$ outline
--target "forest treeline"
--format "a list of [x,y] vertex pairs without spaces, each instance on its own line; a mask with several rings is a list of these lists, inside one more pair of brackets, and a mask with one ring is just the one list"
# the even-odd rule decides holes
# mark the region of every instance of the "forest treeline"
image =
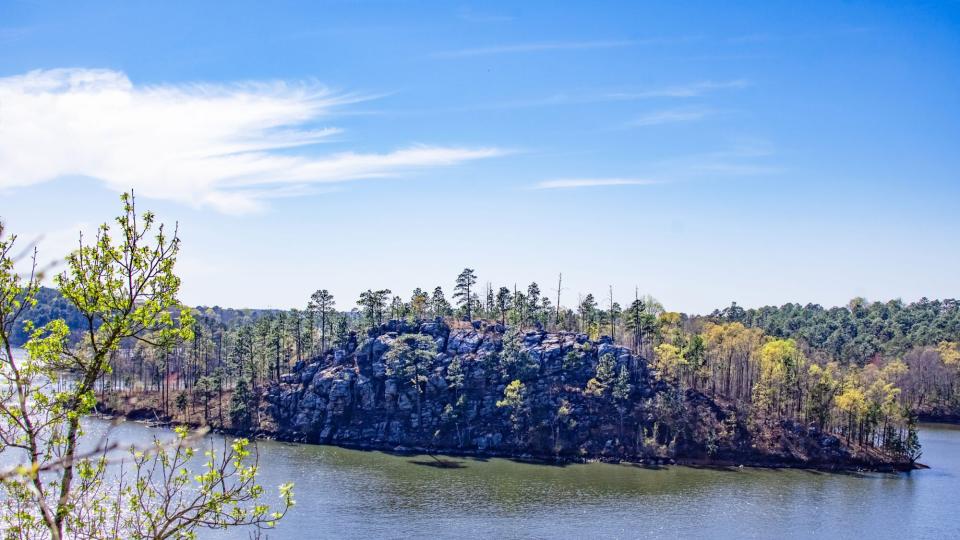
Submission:
[[[336,297],[324,288],[313,293],[300,310],[238,310],[199,306],[193,310],[194,340],[163,349],[135,343],[117,353],[112,374],[102,382],[102,391],[155,392],[163,411],[171,415],[203,414],[204,421],[227,426],[238,418],[249,418],[262,389],[279,380],[297,362],[306,361],[364,338],[367,331],[389,320],[422,321],[438,317],[462,320],[487,319],[518,330],[535,329],[584,333],[590,340],[605,336],[646,358],[661,377],[747,411],[756,426],[772,425],[786,419],[809,424],[841,436],[853,444],[883,446],[902,444],[918,414],[931,419],[954,419],[960,411],[960,304],[956,300],[871,303],[859,298],[842,307],[788,305],[745,310],[735,304],[701,317],[669,311],[654,298],[635,293],[630,301],[620,304],[611,290],[601,299],[589,293],[578,297],[574,309],[564,305],[559,281],[552,297],[535,282],[524,288],[480,286],[473,270],[465,269],[456,279],[449,298],[443,288],[415,289],[410,296],[395,295],[389,288],[363,291],[350,311],[338,310]],[[45,294],[36,313],[64,314],[55,294]]]

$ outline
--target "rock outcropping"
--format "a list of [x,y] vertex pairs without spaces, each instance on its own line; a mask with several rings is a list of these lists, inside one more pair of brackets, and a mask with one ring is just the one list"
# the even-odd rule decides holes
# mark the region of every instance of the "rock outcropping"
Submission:
[[[580,333],[515,332],[491,321],[446,323],[440,319],[417,324],[394,320],[370,331],[362,342],[354,337],[343,347],[310,362],[300,363],[265,395],[279,437],[289,440],[368,448],[574,460],[601,459],[643,462],[708,460],[754,464],[850,464],[852,457],[836,439],[797,425],[783,426],[777,448],[759,448],[744,419],[732,408],[691,389],[684,391],[655,375],[646,360],[604,338],[593,342]],[[428,360],[413,373],[397,368],[397,358],[387,352],[412,334],[428,337],[434,345]],[[513,387],[513,399],[505,399],[505,390],[514,380]]]

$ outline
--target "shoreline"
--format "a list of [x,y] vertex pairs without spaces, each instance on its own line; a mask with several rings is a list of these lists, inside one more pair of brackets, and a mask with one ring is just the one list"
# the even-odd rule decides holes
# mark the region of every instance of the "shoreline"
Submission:
[[[746,468],[775,470],[780,469],[805,470],[839,474],[860,473],[898,473],[931,468],[923,463],[892,462],[880,464],[861,461],[846,463],[825,463],[784,460],[776,457],[736,460],[687,457],[673,458],[653,458],[636,461],[614,457],[598,456],[580,458],[565,456],[443,448],[439,449],[417,446],[396,445],[384,443],[312,442],[284,436],[274,431],[262,430],[249,432],[190,422],[163,420],[154,410],[156,420],[126,414],[101,404],[91,416],[103,419],[121,418],[125,421],[145,424],[151,428],[171,428],[183,426],[192,429],[208,428],[210,433],[228,436],[245,437],[253,441],[272,441],[285,443],[342,448],[351,450],[380,452],[401,456],[427,455],[437,461],[437,468],[457,468],[458,464],[446,461],[442,458],[506,459],[523,463],[562,467],[567,465],[595,463],[620,464],[655,470],[670,466],[725,470]],[[954,425],[953,422],[929,422],[925,423],[938,423]]]
[[917,420],[919,423],[930,424],[938,424],[960,426],[960,415],[953,415],[955,414],[945,415],[917,414]]

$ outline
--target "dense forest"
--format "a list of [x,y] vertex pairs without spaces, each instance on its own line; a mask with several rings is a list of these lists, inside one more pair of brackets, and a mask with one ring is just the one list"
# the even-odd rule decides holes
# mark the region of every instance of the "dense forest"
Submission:
[[760,330],[767,336],[795,340],[815,365],[861,373],[869,378],[878,372],[886,372],[899,401],[910,411],[928,419],[960,419],[960,388],[957,383],[960,376],[960,300],[929,300],[925,298],[908,304],[896,299],[886,302],[869,302],[862,298],[855,298],[846,306],[826,309],[818,305],[787,304],[783,306],[744,310],[735,304],[721,311],[716,311],[704,319],[728,324],[737,323]]
[[942,342],[955,341],[960,333],[960,301],[949,299],[941,301],[923,298],[914,303],[906,304],[899,300],[872,303],[862,298],[855,298],[846,306],[827,309],[815,304],[786,304],[780,307],[768,306],[756,309],[743,309],[734,303],[728,308],[713,312],[709,318],[726,322],[739,322],[747,326],[762,329],[765,334],[780,338],[794,338],[808,345],[826,360],[833,360],[845,364],[856,364],[861,366],[878,359],[901,356],[918,347],[938,346]]
[[[415,290],[406,298],[385,289],[363,291],[352,310],[339,311],[333,294],[322,288],[306,299],[303,310],[240,310],[200,307],[192,309],[193,340],[158,347],[146,342],[131,342],[116,353],[112,373],[100,383],[104,402],[133,403],[159,417],[254,430],[265,428],[263,395],[296,366],[351,353],[382,333],[388,321],[485,321],[498,324],[515,340],[526,332],[572,333],[592,342],[606,340],[645,360],[659,378],[732,407],[756,429],[777,426],[786,421],[812,426],[841,437],[845,444],[881,448],[901,448],[908,442],[915,419],[956,419],[960,410],[960,304],[955,300],[872,303],[856,298],[846,306],[827,309],[816,305],[743,309],[735,304],[702,317],[667,311],[655,298],[634,293],[631,301],[620,304],[611,289],[602,300],[589,293],[576,298],[576,309],[564,306],[560,279],[552,299],[536,282],[524,288],[480,286],[473,270],[465,269],[456,279],[449,300],[442,287]],[[595,375],[584,382],[581,393],[613,396],[619,368],[595,358]],[[39,323],[46,317],[72,317],[54,291],[46,291],[32,313]],[[517,399],[517,385],[526,382],[511,367],[503,369],[504,400]],[[498,362],[515,367],[519,359],[497,350]],[[419,394],[427,383],[413,376]]]

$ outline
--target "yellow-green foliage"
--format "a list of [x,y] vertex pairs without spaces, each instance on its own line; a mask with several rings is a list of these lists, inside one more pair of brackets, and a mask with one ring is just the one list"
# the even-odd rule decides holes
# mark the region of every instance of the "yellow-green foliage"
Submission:
[[[799,402],[798,391],[799,376],[805,366],[805,358],[793,339],[775,339],[767,342],[760,349],[758,357],[759,363],[758,368],[759,374],[754,389],[754,404],[758,412],[764,416],[784,414],[788,408],[794,407],[790,400],[796,398]],[[798,402],[795,408],[800,408]]]
[[855,418],[863,415],[866,411],[866,398],[862,390],[854,386],[848,386],[841,394],[837,396],[837,406],[839,410]]
[[682,367],[684,362],[682,351],[679,347],[669,343],[663,343],[655,347],[655,362],[654,366],[661,376],[670,379],[676,380],[679,376]]
[[522,429],[522,424],[527,411],[526,400],[526,386],[519,380],[513,380],[505,387],[504,392],[503,399],[496,402],[497,408],[505,408],[509,410],[511,423],[518,435]]
[[960,367],[960,344],[948,341],[944,341],[939,343],[937,350],[943,363],[949,366]]

